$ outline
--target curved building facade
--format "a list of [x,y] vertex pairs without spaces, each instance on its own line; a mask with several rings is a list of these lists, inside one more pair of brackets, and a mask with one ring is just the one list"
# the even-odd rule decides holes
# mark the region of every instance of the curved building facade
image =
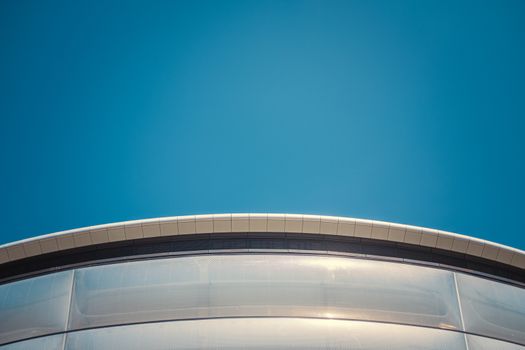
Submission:
[[56,233],[0,246],[0,350],[37,349],[289,349],[459,349],[463,350],[508,349],[525,349],[525,251],[457,234],[406,225],[338,217],[278,214],[222,214],[175,217],[103,225]]

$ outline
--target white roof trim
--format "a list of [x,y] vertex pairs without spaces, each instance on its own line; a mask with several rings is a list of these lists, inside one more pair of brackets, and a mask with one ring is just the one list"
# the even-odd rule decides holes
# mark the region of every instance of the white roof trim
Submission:
[[525,251],[492,242],[454,233],[420,227],[379,221],[330,216],[291,214],[281,214],[247,213],[245,214],[226,214],[179,216],[130,221],[99,225],[58,232],[17,241],[0,246],[0,264],[50,252],[108,242],[163,236],[206,233],[251,232],[278,232],[324,234],[359,237],[405,243],[417,246],[434,247],[480,257],[525,269]]

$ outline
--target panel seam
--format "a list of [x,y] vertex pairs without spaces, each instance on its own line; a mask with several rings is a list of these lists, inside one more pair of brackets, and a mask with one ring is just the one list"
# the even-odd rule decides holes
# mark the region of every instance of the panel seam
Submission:
[[66,325],[65,334],[63,338],[63,342],[62,347],[63,350],[65,349],[66,341],[66,339],[68,336],[70,328],[70,322],[72,310],[72,302],[75,283],[76,269],[73,269],[72,280],[70,290],[69,300],[68,305],[68,309],[66,321]]
[[466,350],[469,350],[469,348],[466,331],[462,309],[462,306],[459,294],[459,290],[457,280],[457,276],[456,272],[453,272],[453,276],[455,288],[459,311],[460,316],[461,326],[463,331],[465,346]]

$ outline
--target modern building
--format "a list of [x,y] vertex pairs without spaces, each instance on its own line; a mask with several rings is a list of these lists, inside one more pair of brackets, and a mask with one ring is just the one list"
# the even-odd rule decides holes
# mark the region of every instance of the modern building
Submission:
[[479,239],[431,229],[383,222],[336,217],[278,214],[223,214],[175,217],[102,225],[46,235],[0,246],[0,350],[31,349],[290,349],[445,349],[450,350],[525,349],[525,252]]

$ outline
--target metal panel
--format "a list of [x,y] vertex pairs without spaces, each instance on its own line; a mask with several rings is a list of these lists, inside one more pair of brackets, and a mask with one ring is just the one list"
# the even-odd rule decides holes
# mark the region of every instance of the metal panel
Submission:
[[47,336],[18,342],[9,344],[8,345],[0,346],[0,350],[59,350],[63,349],[65,334],[59,334],[57,335]]
[[70,298],[73,271],[62,272],[28,279],[6,284],[0,286],[0,344],[22,339],[56,332],[65,331]]
[[457,273],[458,289],[462,307],[464,322],[466,331],[491,337],[513,341],[525,345],[525,290],[517,287],[467,275]]
[[502,350],[525,350],[525,346],[522,346],[515,344],[484,337],[471,335],[466,335],[467,339],[468,347],[469,350],[495,350],[493,349]]
[[72,329],[136,322],[206,317],[257,316],[295,316],[373,320],[413,324],[453,329],[460,329],[460,320],[452,272],[403,264],[334,257],[287,255],[252,255],[220,255],[198,256],[125,263],[79,269],[76,273],[70,325]]
[[261,318],[247,319],[217,319],[190,321],[180,321],[105,328],[75,332],[67,335],[66,350],[105,350],[124,349],[128,350],[143,349],[264,349],[358,349],[421,350],[465,350],[464,336],[460,333],[428,328],[353,321],[282,318]]

